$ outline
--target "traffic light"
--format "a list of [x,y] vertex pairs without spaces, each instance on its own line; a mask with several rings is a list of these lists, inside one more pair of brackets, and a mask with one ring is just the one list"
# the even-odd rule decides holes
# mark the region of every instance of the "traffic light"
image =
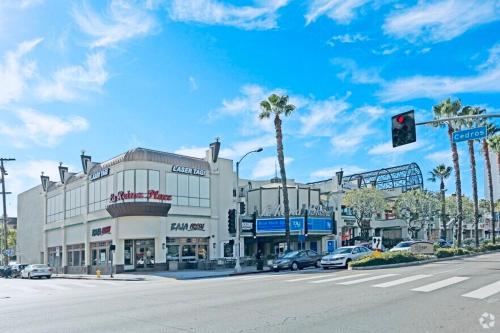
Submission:
[[236,210],[234,209],[230,209],[228,212],[228,230],[229,234],[233,235],[236,234]]
[[240,202],[239,205],[239,213],[240,215],[244,215],[245,213],[245,204],[244,202]]
[[252,215],[253,219],[252,228],[252,233],[254,240],[257,237],[256,232],[257,216],[257,212],[254,212]]
[[399,146],[408,144],[416,141],[416,133],[415,124],[414,109],[394,116],[392,118],[392,139],[393,147],[397,147]]

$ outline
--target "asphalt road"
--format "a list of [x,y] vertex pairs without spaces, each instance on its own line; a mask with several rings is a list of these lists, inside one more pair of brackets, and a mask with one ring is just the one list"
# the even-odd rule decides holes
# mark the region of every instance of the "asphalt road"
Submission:
[[[313,270],[196,280],[180,281],[166,278],[137,282],[70,280],[0,280],[0,332],[106,332],[358,332],[500,332],[500,253],[459,260],[403,268],[365,271],[329,271]],[[496,317],[495,323],[489,315],[481,322],[490,328],[483,328],[479,319],[485,312]]]

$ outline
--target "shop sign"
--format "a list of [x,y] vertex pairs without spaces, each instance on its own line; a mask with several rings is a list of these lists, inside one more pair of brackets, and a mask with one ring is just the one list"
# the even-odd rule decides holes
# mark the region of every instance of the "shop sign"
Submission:
[[110,168],[106,168],[96,172],[89,175],[89,180],[92,181],[96,180],[103,177],[108,176],[110,172]]
[[353,226],[355,225],[355,221],[353,220],[344,220],[344,224],[347,226]]
[[107,226],[105,227],[92,229],[92,237],[100,236],[108,234],[112,233],[111,232],[111,226]]
[[172,167],[172,172],[187,174],[203,176],[207,175],[207,170],[203,169],[192,168],[180,166],[179,165],[175,165],[173,166]]
[[151,199],[163,201],[168,201],[172,200],[172,195],[162,194],[155,190],[151,190],[146,193],[140,192],[134,192],[126,191],[128,192],[121,191],[116,194],[111,194],[110,199],[111,202],[114,203],[118,201],[121,201],[137,199]]
[[170,231],[205,231],[205,224],[203,223],[173,223],[172,222]]
[[253,221],[242,221],[241,225],[242,227],[242,232],[249,232],[253,230]]

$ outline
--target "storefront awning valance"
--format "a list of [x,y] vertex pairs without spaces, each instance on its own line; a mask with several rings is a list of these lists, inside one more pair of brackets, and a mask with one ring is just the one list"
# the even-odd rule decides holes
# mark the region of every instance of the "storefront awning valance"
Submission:
[[113,218],[127,216],[160,216],[167,217],[170,209],[171,205],[170,203],[157,202],[120,202],[113,204],[109,205],[106,209]]

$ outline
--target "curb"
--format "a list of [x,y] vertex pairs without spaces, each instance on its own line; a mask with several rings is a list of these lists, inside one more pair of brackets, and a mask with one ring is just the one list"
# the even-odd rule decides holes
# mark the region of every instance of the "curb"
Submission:
[[356,267],[349,267],[348,270],[369,270],[380,269],[393,268],[423,265],[436,262],[456,260],[470,257],[474,257],[494,253],[499,253],[500,250],[495,250],[493,251],[487,251],[483,252],[457,256],[442,258],[438,258],[426,260],[403,263],[383,265],[374,266]]
[[52,275],[52,278],[57,279],[65,279],[82,280],[103,281],[144,281],[147,279],[143,278],[119,278],[121,277],[114,278],[106,277],[96,278],[88,276],[64,276]]
[[255,271],[243,272],[237,273],[233,272],[225,274],[209,276],[205,276],[185,277],[179,277],[167,276],[165,277],[172,278],[173,278],[177,280],[192,280],[203,279],[220,278],[234,276],[250,275],[255,274],[269,273],[273,271],[271,270],[265,270],[261,271]]

